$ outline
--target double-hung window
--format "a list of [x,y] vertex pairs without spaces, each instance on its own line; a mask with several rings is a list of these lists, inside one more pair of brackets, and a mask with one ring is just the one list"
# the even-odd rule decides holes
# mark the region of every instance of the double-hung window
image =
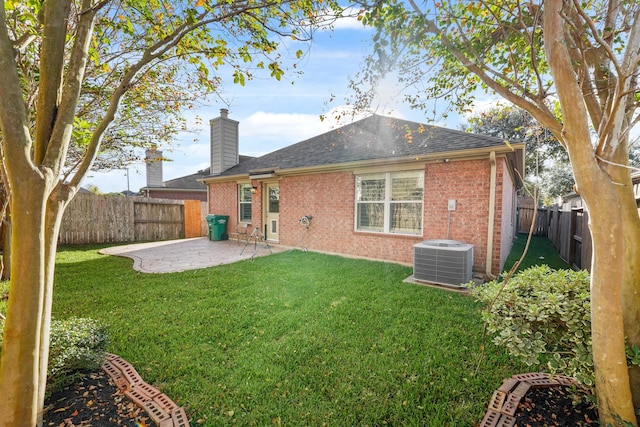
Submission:
[[239,184],[238,188],[238,192],[239,198],[238,203],[239,215],[238,213],[239,222],[244,223],[250,223],[252,218],[251,217],[252,213],[251,209],[252,207],[251,203],[252,199],[252,186],[249,184]]
[[422,235],[422,227],[424,184],[424,171],[401,171],[384,173],[366,174],[356,176],[356,230],[399,234]]

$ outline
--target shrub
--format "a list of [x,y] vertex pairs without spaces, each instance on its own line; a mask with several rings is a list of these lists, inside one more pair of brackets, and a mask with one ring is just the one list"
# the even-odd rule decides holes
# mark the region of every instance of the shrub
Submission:
[[[106,328],[96,320],[84,318],[71,318],[64,320],[51,320],[50,351],[48,368],[47,393],[52,393],[71,383],[85,371],[96,370],[104,360],[108,336]],[[0,318],[0,354],[2,343],[1,338],[4,324]]]
[[71,318],[64,320],[52,320],[51,329],[50,354],[49,360],[47,390],[50,393],[72,382],[75,377],[82,371],[97,370],[104,360],[108,337],[107,329],[96,320],[85,318]]
[[473,295],[487,306],[482,318],[486,322],[488,332],[492,334],[496,344],[506,347],[510,353],[524,361],[527,365],[546,366],[551,373],[561,373],[574,377],[584,385],[590,386],[594,383],[593,363],[591,348],[590,292],[588,271],[554,270],[545,265],[532,267],[522,271],[511,278],[503,289],[503,278],[483,285],[469,285]]

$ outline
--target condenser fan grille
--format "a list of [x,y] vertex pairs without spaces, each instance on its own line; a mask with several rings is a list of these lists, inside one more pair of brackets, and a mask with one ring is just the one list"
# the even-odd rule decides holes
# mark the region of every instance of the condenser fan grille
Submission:
[[473,254],[473,245],[453,240],[428,240],[414,245],[414,278],[417,280],[432,283],[459,286],[472,280]]

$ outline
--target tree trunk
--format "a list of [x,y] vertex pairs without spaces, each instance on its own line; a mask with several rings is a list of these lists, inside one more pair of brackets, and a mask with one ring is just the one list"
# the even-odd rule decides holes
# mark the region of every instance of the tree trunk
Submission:
[[[592,344],[599,415],[601,426],[636,425],[635,415],[626,358],[622,300],[625,263],[625,226],[621,209],[621,198],[616,187],[615,175],[606,170],[608,164],[597,159],[591,141],[590,122],[578,77],[575,72],[569,49],[571,42],[567,37],[568,33],[563,8],[571,2],[545,2],[543,25],[545,37],[544,49],[555,85],[563,117],[563,130],[555,135],[566,144],[576,182],[577,191],[582,197],[589,212],[589,226],[591,231],[593,247],[591,275],[591,302]],[[624,145],[624,140],[618,142],[619,135],[614,135],[611,142],[612,146]]]
[[592,323],[593,355],[595,368],[596,384],[600,422],[604,425],[619,425],[620,420],[631,422],[635,425],[635,417],[629,381],[629,374],[626,362],[623,322],[621,304],[621,285],[623,277],[623,265],[620,261],[623,256],[623,234],[619,222],[610,219],[613,208],[603,209],[590,209],[590,224],[593,240],[593,257],[591,279]]
[[3,234],[3,239],[2,246],[3,244],[2,273],[2,280],[10,279],[11,275],[11,243],[12,227],[10,214],[8,211],[3,223],[4,227]]
[[2,393],[0,400],[0,427],[31,426],[36,425],[38,412],[39,353],[45,276],[44,249],[44,229],[47,189],[44,178],[33,170],[28,176],[21,176],[20,186],[30,190],[13,193],[11,203],[13,234],[11,247],[12,255],[12,274],[3,341],[12,345],[4,345],[0,364],[0,389]]
[[[621,203],[621,211],[624,233],[624,257],[625,261],[623,271],[622,294],[622,307],[624,319],[624,331],[627,341],[627,346],[640,346],[640,219],[630,176],[629,170],[624,168],[615,168],[613,175],[614,182],[624,185],[616,185]],[[629,370],[631,388],[633,397],[633,403],[637,414],[640,407],[640,367],[632,366]]]
[[[597,176],[590,176],[590,189],[581,193],[589,211],[589,223],[593,244],[593,255],[591,267],[591,293],[592,343],[599,414],[601,425],[637,425],[632,398],[629,374],[626,361],[623,307],[623,283],[626,277],[625,246],[626,225],[623,221],[620,198],[617,193],[616,186],[605,173],[598,173]],[[580,180],[576,174],[579,189]]]
[[44,233],[45,261],[45,284],[43,301],[42,328],[40,334],[40,350],[38,396],[38,415],[37,426],[43,426],[43,415],[47,378],[47,374],[49,355],[50,331],[55,264],[55,260],[57,251],[57,242],[62,219],[65,209],[74,193],[69,193],[60,183],[49,197],[47,205]]

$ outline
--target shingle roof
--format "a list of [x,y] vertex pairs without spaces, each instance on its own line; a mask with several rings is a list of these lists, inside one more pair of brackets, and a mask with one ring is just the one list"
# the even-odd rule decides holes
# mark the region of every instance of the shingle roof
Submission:
[[375,115],[369,117],[295,144],[231,167],[217,176],[227,176],[247,174],[252,171],[267,170],[282,170],[381,159],[389,159],[416,156],[423,156],[440,152],[446,152],[506,146],[502,139],[459,131],[393,118]]
[[208,167],[207,169],[201,170],[196,173],[190,175],[184,176],[170,180],[164,181],[163,186],[156,189],[174,189],[197,190],[206,191],[206,185],[199,181],[196,180],[202,179],[210,175],[210,170]]
[[[163,182],[163,187],[144,187],[140,190],[150,189],[148,190],[158,190],[162,191],[163,189],[180,190],[187,190],[206,191],[208,187],[199,180],[210,176],[210,168],[206,168],[195,173],[169,180]],[[241,164],[249,160],[255,159],[256,158],[251,156],[239,155],[240,164]]]

